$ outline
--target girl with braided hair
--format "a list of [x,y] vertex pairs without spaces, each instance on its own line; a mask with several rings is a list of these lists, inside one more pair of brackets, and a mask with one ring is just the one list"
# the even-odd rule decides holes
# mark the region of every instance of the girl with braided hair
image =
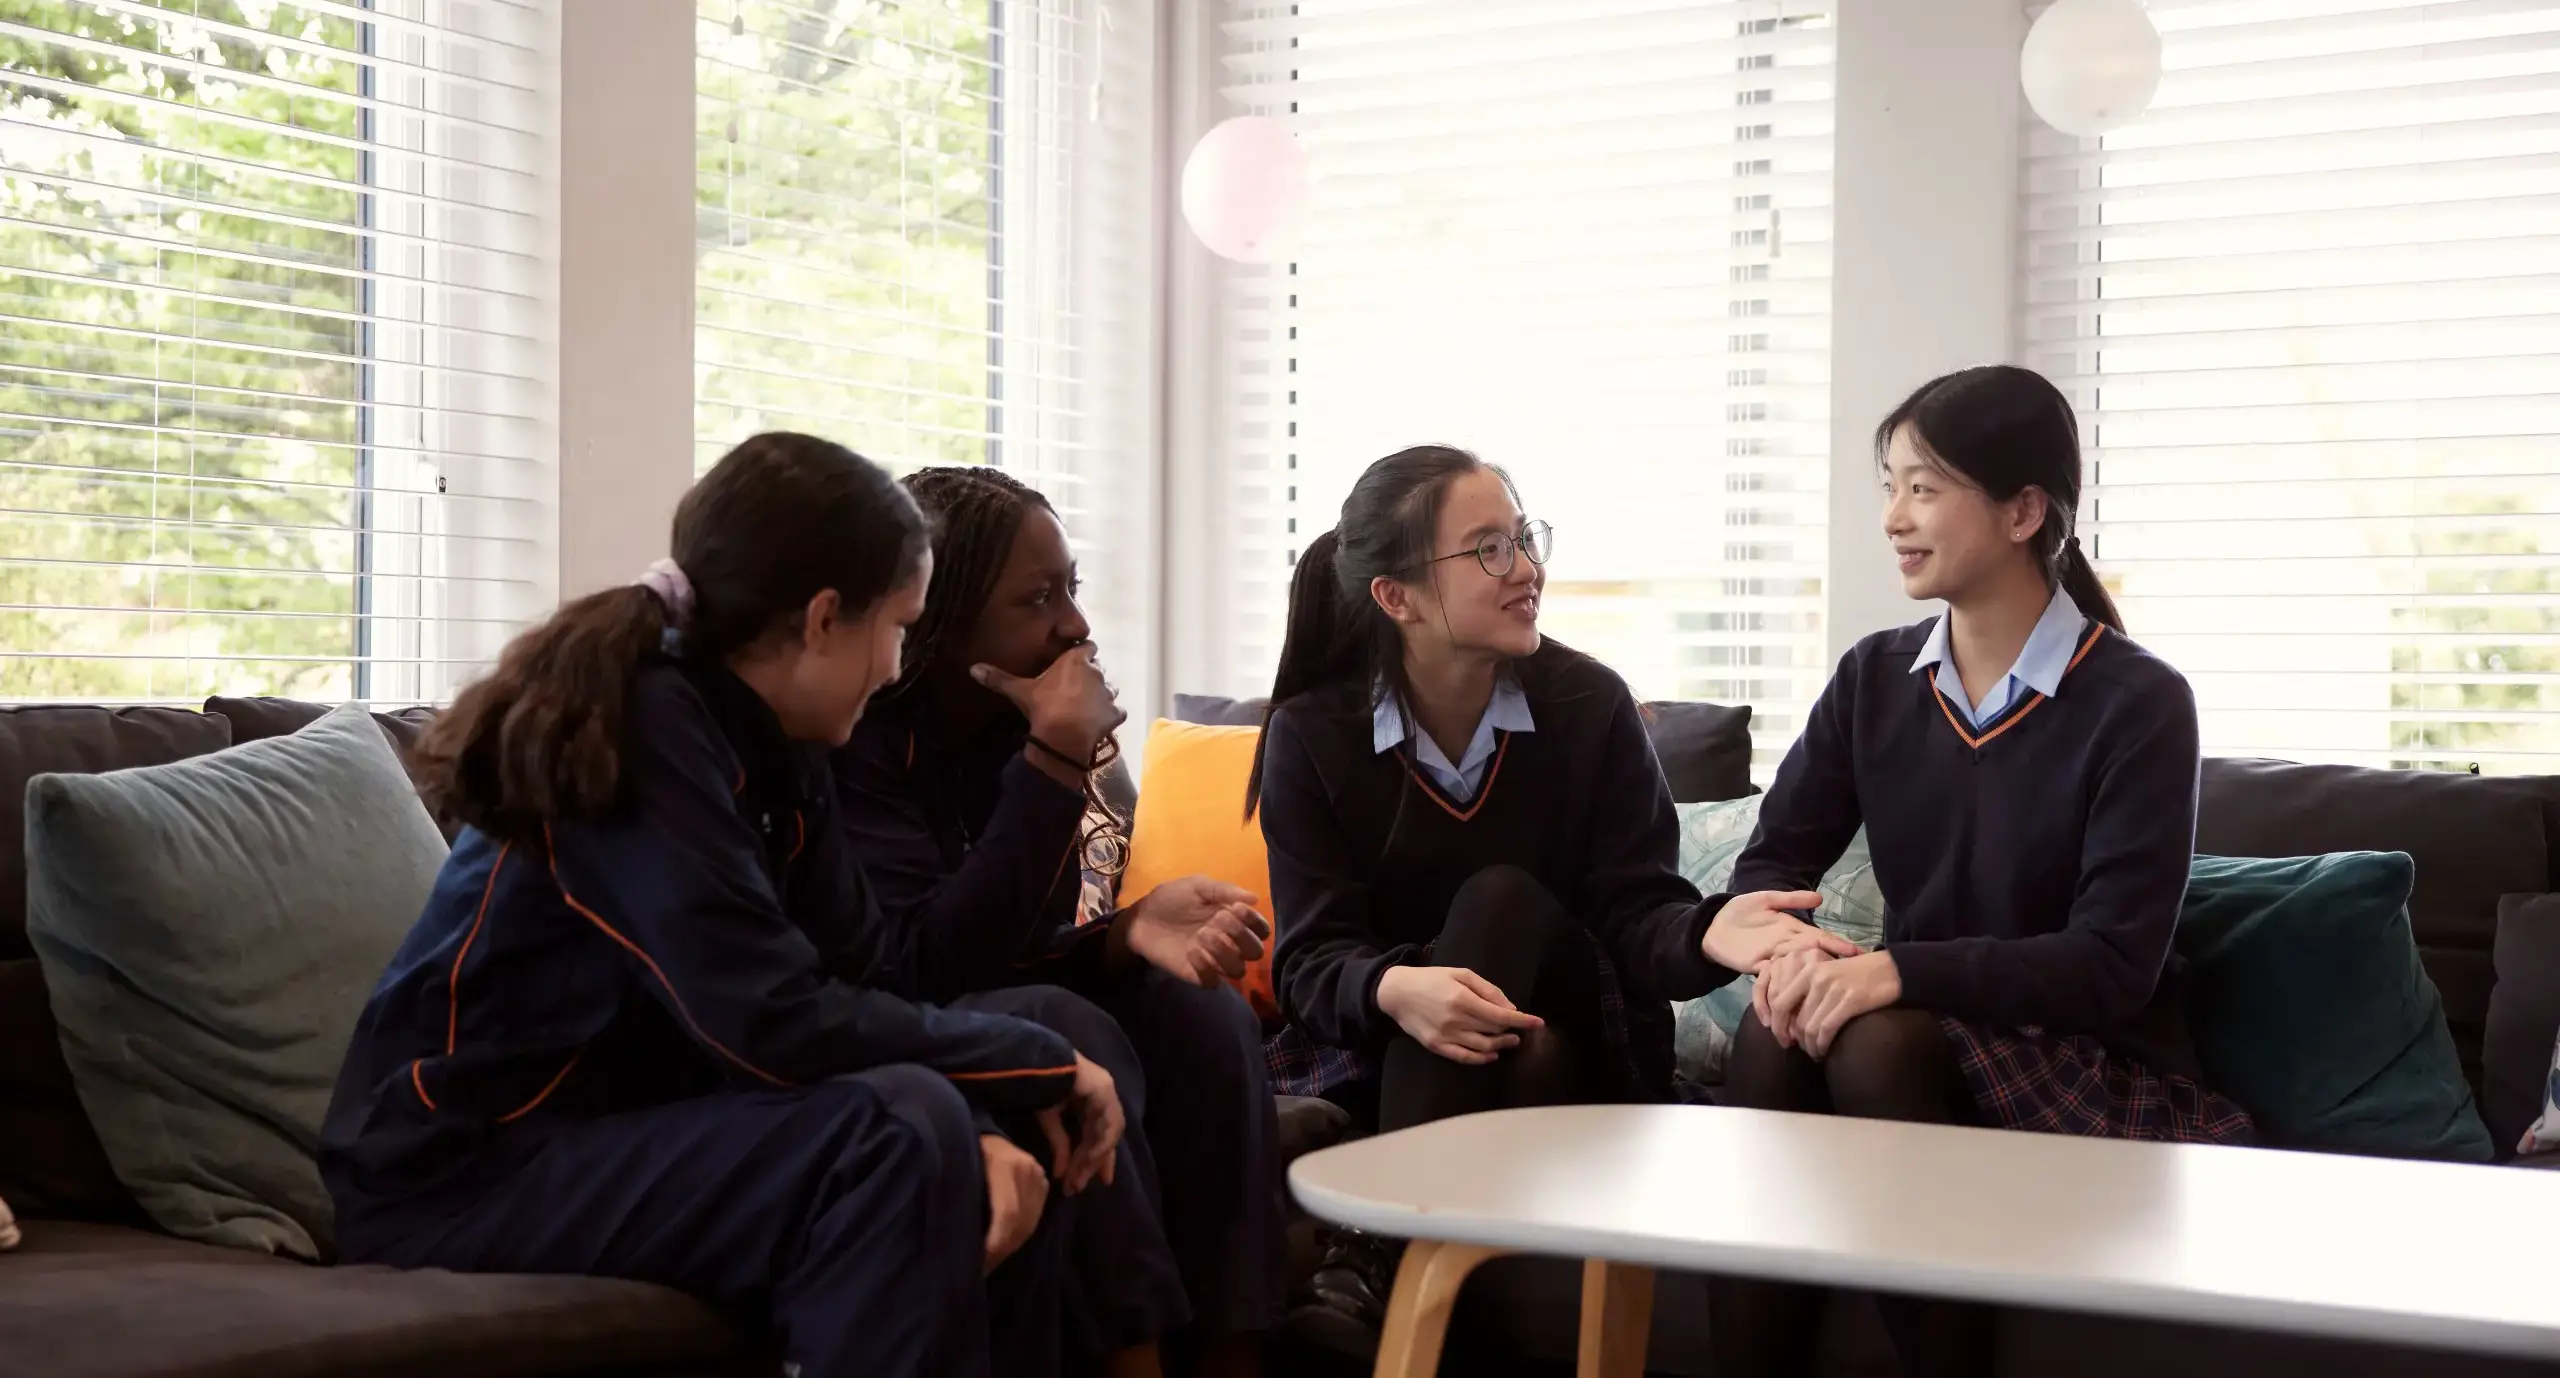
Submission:
[[1192,1316],[1171,1352],[1204,1376],[1258,1373],[1261,1334],[1277,1324],[1285,1289],[1285,1223],[1275,1115],[1257,1018],[1229,982],[1240,978],[1270,932],[1254,895],[1205,877],[1184,877],[1090,923],[1077,922],[1083,870],[1116,871],[1126,844],[1093,779],[1117,752],[1112,733],[1125,719],[1097,659],[1064,529],[1046,497],[993,468],[930,468],[902,481],[934,524],[935,581],[912,635],[907,666],[833,759],[845,835],[875,884],[883,918],[870,979],[924,1001],[970,1005],[999,989],[1036,981],[1085,996],[1090,1027],[1059,1029],[1112,1073],[1125,1105],[1126,1145],[1155,1189]]

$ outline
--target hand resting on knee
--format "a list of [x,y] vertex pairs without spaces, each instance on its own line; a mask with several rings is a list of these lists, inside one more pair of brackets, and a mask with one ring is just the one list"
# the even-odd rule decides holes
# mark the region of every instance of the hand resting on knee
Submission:
[[1542,1018],[1522,1011],[1494,984],[1467,968],[1438,966],[1395,966],[1379,980],[1377,1004],[1408,1036],[1436,1055],[1466,1065],[1487,1065],[1518,1044],[1521,1032],[1545,1027]]
[[1897,967],[1888,951],[1862,952],[1842,958],[1824,950],[1807,948],[1778,957],[1761,970],[1753,994],[1754,1010],[1781,1047],[1801,1046],[1815,1060],[1825,1059],[1842,1030],[1858,1017],[1894,1006],[1901,998],[1902,988]]
[[982,1135],[980,1141],[989,1209],[989,1225],[985,1243],[984,1270],[990,1274],[1029,1241],[1037,1227],[1046,1202],[1048,1178],[1035,1158],[1000,1135]]

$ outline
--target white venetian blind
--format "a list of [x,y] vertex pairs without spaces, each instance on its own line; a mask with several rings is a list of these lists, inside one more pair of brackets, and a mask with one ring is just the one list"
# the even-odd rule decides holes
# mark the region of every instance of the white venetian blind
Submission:
[[745,436],[772,429],[812,432],[847,444],[898,472],[935,464],[997,464],[1042,490],[1057,507],[1076,547],[1096,637],[1124,694],[1147,695],[1152,639],[1149,480],[1155,309],[1152,292],[1155,3],[1146,0],[698,0],[697,461],[704,468]]
[[1821,0],[1229,0],[1227,112],[1287,116],[1310,153],[1315,179],[1312,213],[1293,265],[1232,279],[1230,322],[1239,545],[1258,556],[1260,617],[1235,648],[1237,688],[1265,687],[1277,652],[1285,571],[1297,548],[1332,524],[1347,488],[1369,461],[1417,442],[1458,443],[1511,471],[1529,512],[1554,524],[1546,630],[1614,665],[1643,696],[1753,703],[1764,748],[1782,751],[1823,678],[1821,621],[1828,456],[1833,27]]
[[2560,375],[2560,4],[2549,0],[2149,0],[2164,40],[2166,75],[2150,114],[2100,142],[2030,127],[2022,225],[2024,359],[2066,387],[2082,414],[2094,482],[2084,498],[2083,529],[2136,638],[2184,670],[2198,691],[2207,752],[2500,772],[2560,771]]
[[501,0],[182,0],[0,0],[0,700],[185,701],[218,692],[406,703],[449,696],[543,603],[555,574],[545,513],[541,183],[549,62],[540,8]]

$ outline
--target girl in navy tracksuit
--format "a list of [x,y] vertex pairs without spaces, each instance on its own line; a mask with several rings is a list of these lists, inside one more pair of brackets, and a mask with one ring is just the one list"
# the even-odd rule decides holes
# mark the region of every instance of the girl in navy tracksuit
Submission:
[[[1524,517],[1507,477],[1466,452],[1437,446],[1406,450],[1372,464],[1344,501],[1339,523],[1301,555],[1269,716],[1247,792],[1267,843],[1277,929],[1274,988],[1289,1023],[1272,1050],[1286,1089],[1330,1096],[1384,1131],[1514,1104],[1670,1099],[1672,1068],[1669,1001],[1700,996],[1798,943],[1850,948],[1786,913],[1819,903],[1806,885],[1705,904],[1676,869],[1677,817],[1635,700],[1614,672],[1539,635],[1547,528]],[[1365,1321],[1376,1317],[1387,1250],[1344,1236],[1315,1281],[1320,1302]]]
[[994,468],[927,468],[901,481],[933,520],[936,578],[902,679],[884,691],[834,761],[843,821],[852,847],[880,895],[882,986],[928,1000],[955,1000],[1032,981],[1063,986],[1091,999],[1114,1025],[1110,1038],[1082,1045],[1113,1074],[1128,1107],[1131,1156],[1158,1186],[1165,1230],[1180,1266],[1194,1321],[1185,1339],[1201,1378],[1242,1378],[1260,1371],[1260,1335],[1277,1324],[1285,1290],[1286,1218],[1275,1111],[1257,1017],[1232,987],[1268,933],[1255,896],[1201,876],[1170,880],[1128,906],[1078,925],[1084,862],[1111,871],[1124,841],[1096,793],[1091,776],[1114,752],[1112,730],[1124,717],[1100,671],[1077,595],[1076,567],[1061,523],[1043,495]]
[[[2179,1002],[2180,968],[2170,946],[2192,859],[2200,749],[2193,696],[2180,674],[2124,637],[2121,619],[2071,531],[2081,486],[2077,423],[2065,397],[2032,371],[1997,365],[1929,382],[1881,423],[1876,439],[1886,490],[1884,522],[1909,596],[1948,605],[1937,619],[1864,638],[1845,655],[1779,770],[1732,883],[1739,889],[1811,886],[1864,825],[1888,911],[1882,949],[1857,956],[1793,953],[1763,970],[1728,1066],[1724,1100],[1749,1107],[2153,1140],[2236,1143],[2249,1137],[2248,1116],[2202,1086]],[[1719,1374],[1796,1372],[1809,1360],[1814,1295],[1796,1287],[1730,1282],[1713,1290]],[[1979,1308],[1889,1300],[1885,1312],[1907,1372],[1935,1376],[1988,1371],[1990,1313]]]
[[688,493],[675,518],[672,555],[641,585],[579,599],[509,647],[494,674],[464,692],[421,748],[430,800],[467,825],[424,912],[361,1017],[326,1123],[321,1155],[346,1259],[415,1267],[614,1276],[662,1283],[750,1313],[806,1378],[1055,1372],[1076,1337],[1128,1349],[1179,1310],[1169,1254],[1123,1169],[1119,1099],[1108,1074],[1049,1027],[1072,996],[1032,987],[977,1012],[936,1009],[844,979],[869,967],[870,895],[836,824],[823,750],[847,737],[872,692],[897,674],[902,631],[921,609],[931,565],[922,515],[882,471],[835,444],[777,434],[744,443]]

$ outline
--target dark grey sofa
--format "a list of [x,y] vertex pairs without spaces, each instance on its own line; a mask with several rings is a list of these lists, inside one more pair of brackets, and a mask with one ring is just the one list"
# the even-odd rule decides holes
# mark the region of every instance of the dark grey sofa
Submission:
[[[104,770],[176,760],[299,727],[322,710],[289,701],[218,700],[209,711],[67,707],[0,709],[0,1197],[25,1216],[25,1246],[0,1258],[0,1378],[328,1378],[353,1374],[680,1378],[772,1373],[773,1364],[707,1308],[655,1287],[578,1279],[477,1278],[356,1268],[314,1268],[176,1240],[153,1231],[109,1169],[68,1082],[41,979],[24,941],[23,784],[35,772]],[[2405,849],[2418,859],[2415,927],[2473,1081],[2510,1088],[2505,1101],[2483,1100],[2484,1115],[2503,1145],[2533,1114],[2512,1088],[2537,1084],[2560,1018],[2560,971],[2509,971],[2505,990],[2492,963],[2500,896],[2549,893],[2560,865],[2560,779],[2512,780],[2221,761],[2207,763],[2201,850],[2268,856],[2360,848]],[[2374,1378],[2560,1375],[2560,1365],[2509,1364],[2044,1312],[2016,1312],[2003,1320],[2002,1376],[2315,1373]],[[1467,1293],[1446,1372],[1491,1373],[1518,1355],[1571,1359],[1578,1281],[1572,1264],[1521,1260],[1488,1268]],[[1748,743],[1741,714],[1662,711],[1656,719],[1679,797],[1728,797]],[[1660,1373],[1707,1373],[1701,1280],[1666,1277],[1656,1307],[1654,1365]],[[1825,1334],[1822,1374],[1892,1374],[1896,1369],[1871,1305],[1844,1298]],[[2491,1003],[2542,983],[2539,1024],[2508,1019],[2499,1046],[2483,1041]],[[404,746],[420,722],[416,713],[383,715],[385,732]],[[2425,1210],[2426,1202],[2372,1202],[2370,1210]]]
[[[662,1288],[618,1281],[397,1272],[377,1267],[319,1267],[177,1239],[156,1231],[115,1176],[72,1088],[40,971],[26,942],[23,801],[26,778],[44,772],[94,772],[180,760],[300,727],[323,713],[321,706],[280,700],[217,700],[206,710],[58,706],[0,709],[0,1195],[22,1219],[23,1245],[0,1256],[0,1378],[546,1378],[769,1378],[777,1367],[708,1307]],[[395,747],[413,741],[424,714],[377,714]]]

